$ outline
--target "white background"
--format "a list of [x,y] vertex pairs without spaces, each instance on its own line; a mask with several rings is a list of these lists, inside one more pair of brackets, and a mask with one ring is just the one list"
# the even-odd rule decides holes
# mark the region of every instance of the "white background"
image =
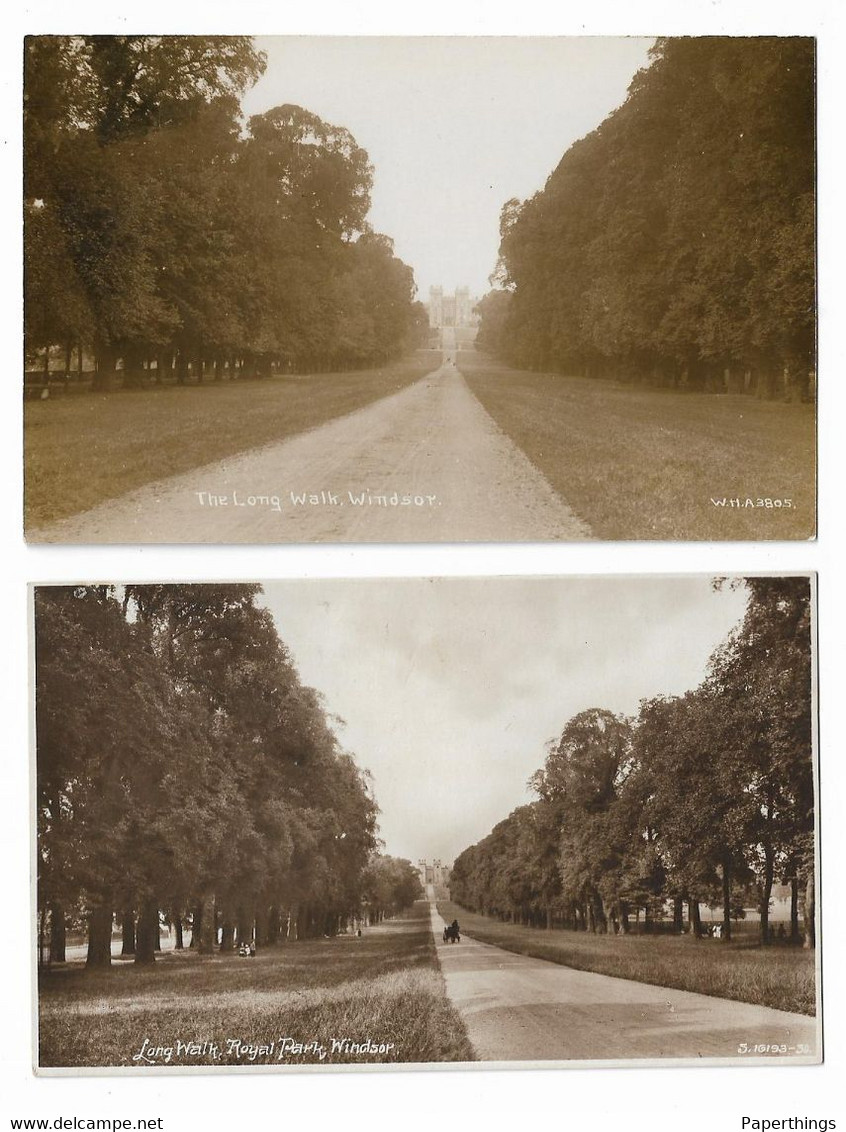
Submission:
[[[846,1132],[844,1000],[844,759],[840,714],[844,678],[843,523],[844,443],[843,259],[844,11],[842,0],[624,0],[490,2],[358,3],[221,3],[216,0],[194,8],[152,0],[136,7],[68,1],[23,5],[3,17],[0,76],[2,95],[3,290],[2,483],[0,492],[4,623],[0,841],[3,867],[0,967],[4,1007],[0,1032],[0,1130],[10,1117],[163,1117],[167,1132],[282,1126],[351,1128],[378,1125],[519,1128],[530,1125],[609,1129],[741,1129],[742,1115],[764,1118],[796,1116],[835,1119]],[[20,80],[23,34],[81,32],[213,32],[237,34],[798,34],[819,36],[820,158],[820,540],[815,544],[586,545],[543,547],[399,548],[27,549],[22,541],[20,407]],[[379,1072],[192,1077],[36,1079],[31,1072],[31,966],[27,644],[27,582],[88,580],[235,579],[368,575],[679,572],[734,573],[811,569],[819,571],[822,744],[823,927],[826,1063],[821,1067],[580,1070]]]

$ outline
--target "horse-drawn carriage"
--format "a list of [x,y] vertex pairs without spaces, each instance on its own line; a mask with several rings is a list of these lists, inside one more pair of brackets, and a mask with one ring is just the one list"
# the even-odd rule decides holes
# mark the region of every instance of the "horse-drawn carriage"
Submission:
[[460,935],[459,926],[457,920],[455,920],[450,924],[444,926],[443,935],[443,943],[456,943],[460,942]]

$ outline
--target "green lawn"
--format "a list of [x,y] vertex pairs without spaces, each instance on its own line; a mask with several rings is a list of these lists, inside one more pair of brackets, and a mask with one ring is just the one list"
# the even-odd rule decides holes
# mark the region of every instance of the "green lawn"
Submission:
[[[471,349],[460,350],[457,363],[471,388],[501,429],[520,447],[582,520],[602,539],[770,540],[811,538],[815,530],[815,407],[760,401],[748,396],[687,393],[628,385],[617,382],[513,370]],[[711,499],[791,500],[792,507],[717,507]]]
[[810,1015],[816,1012],[814,953],[787,946],[761,947],[750,934],[730,944],[711,939],[697,940],[689,936],[641,935],[613,936],[525,927],[474,914],[449,901],[438,901],[438,910],[447,922],[458,917],[463,932],[479,940],[515,952],[582,970]]
[[78,389],[45,401],[28,401],[25,406],[25,523],[28,530],[86,509],[151,482],[306,431],[355,410],[399,390],[440,365],[441,352],[420,350],[402,361],[374,370],[180,386],[175,385],[98,393]]
[[[116,961],[108,972],[86,972],[81,961],[41,974],[39,992],[40,1066],[140,1066],[148,1063],[135,1057],[160,1047],[173,1053],[150,1054],[158,1065],[288,1065],[377,1062],[412,1063],[474,1060],[462,1021],[447,998],[429,926],[427,903],[420,901],[406,917],[366,930],[364,937],[346,936],[276,946],[259,951],[254,960],[233,955],[200,958],[190,951],[165,953],[152,968],[138,968],[130,961]],[[347,1042],[368,1043],[377,1050],[354,1050]],[[190,1042],[206,1047],[191,1051]]]

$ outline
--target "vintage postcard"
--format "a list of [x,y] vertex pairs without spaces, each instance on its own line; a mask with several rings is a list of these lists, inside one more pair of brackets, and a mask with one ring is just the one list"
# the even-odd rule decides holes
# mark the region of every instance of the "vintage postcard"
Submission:
[[33,587],[34,900],[37,945],[36,1066],[40,1073],[325,1070],[381,1067],[813,1064],[822,1060],[818,935],[815,578],[806,574],[715,578],[706,575],[322,580],[245,583],[84,583]]
[[282,37],[82,34],[29,36],[24,44],[25,396],[25,531],[30,543],[438,543],[612,540],[808,540],[816,533],[815,40],[811,37]]

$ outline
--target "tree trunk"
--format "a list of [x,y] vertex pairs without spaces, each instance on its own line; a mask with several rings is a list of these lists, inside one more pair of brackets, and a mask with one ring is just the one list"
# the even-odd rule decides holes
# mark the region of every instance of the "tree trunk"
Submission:
[[167,353],[158,353],[156,356],[156,382],[160,385],[164,385],[166,376],[170,374],[172,367],[172,356]]
[[141,965],[148,965],[155,963],[156,938],[158,926],[158,907],[155,899],[149,898],[143,901],[137,921],[135,963]]
[[679,896],[675,896],[673,902],[673,929],[676,934],[682,934],[684,930],[683,909],[683,898]]
[[177,915],[174,919],[175,941],[175,950],[183,950],[184,948],[183,921],[181,916]]
[[221,952],[231,951],[234,947],[235,925],[233,921],[229,918],[227,913],[224,913],[222,921],[222,930],[219,948]]
[[50,962],[66,962],[66,925],[63,905],[53,901],[50,905]]
[[744,392],[745,376],[742,370],[737,367],[729,367],[725,370],[726,388],[729,393],[739,394]]
[[88,914],[88,946],[86,962],[86,968],[109,968],[111,961],[112,908],[98,908]]
[[97,350],[95,373],[93,387],[96,391],[107,391],[113,388],[115,378],[117,357],[113,347],[103,344]]
[[620,929],[622,934],[626,935],[630,932],[629,911],[629,905],[624,901],[620,901]]
[[786,399],[794,403],[798,403],[808,399],[809,391],[809,375],[806,367],[793,363],[785,366],[784,374]]
[[198,950],[202,928],[203,914],[203,907],[202,902],[194,905],[191,911],[191,939],[189,947]]
[[265,943],[269,944],[273,944],[279,941],[281,929],[281,915],[279,907],[274,905],[269,908],[267,917],[266,934]]
[[252,910],[240,905],[237,914],[237,940],[239,945],[243,942],[249,943],[253,937],[253,918]]
[[134,955],[136,948],[135,917],[133,910],[125,910],[122,915],[122,942],[121,955]]
[[801,938],[799,926],[799,882],[797,876],[793,876],[790,881],[791,894],[790,901],[790,942],[793,944],[798,944]]
[[124,352],[123,361],[123,387],[127,389],[136,389],[142,387],[142,373],[141,356],[139,351],[126,349]]
[[593,906],[595,906],[595,915],[597,923],[597,930],[601,935],[605,935],[608,930],[608,917],[605,910],[605,902],[597,892],[593,898]]
[[216,941],[216,917],[213,900],[205,899],[198,903],[194,915],[194,927],[192,933],[192,944],[195,939],[198,954],[209,956],[214,953]]
[[775,398],[777,387],[777,377],[773,372],[771,367],[768,365],[766,369],[760,369],[757,371],[756,390],[756,396],[760,399],[766,399],[771,400]]
[[38,916],[38,963],[39,969],[45,965],[45,953],[50,954],[46,952],[46,908],[41,904]]
[[314,919],[312,906],[308,903],[300,907],[298,919],[298,938],[303,939],[313,938],[313,925]]
[[731,867],[729,862],[725,861],[722,867],[722,896],[723,910],[722,933],[722,940],[727,943],[731,938]]
[[760,907],[760,942],[764,947],[770,943],[769,911],[774,875],[774,869],[773,852],[771,846],[764,846],[764,852],[765,862],[763,883],[761,888]]
[[269,942],[270,926],[270,914],[271,910],[263,903],[256,909],[255,918],[254,939],[256,946],[264,946]]
[[803,947],[809,950],[815,948],[816,929],[815,918],[815,874],[813,869],[809,869],[806,881],[803,913],[804,923],[804,938]]
[[700,939],[702,935],[702,928],[699,901],[694,899],[688,899],[689,929],[696,939]]

